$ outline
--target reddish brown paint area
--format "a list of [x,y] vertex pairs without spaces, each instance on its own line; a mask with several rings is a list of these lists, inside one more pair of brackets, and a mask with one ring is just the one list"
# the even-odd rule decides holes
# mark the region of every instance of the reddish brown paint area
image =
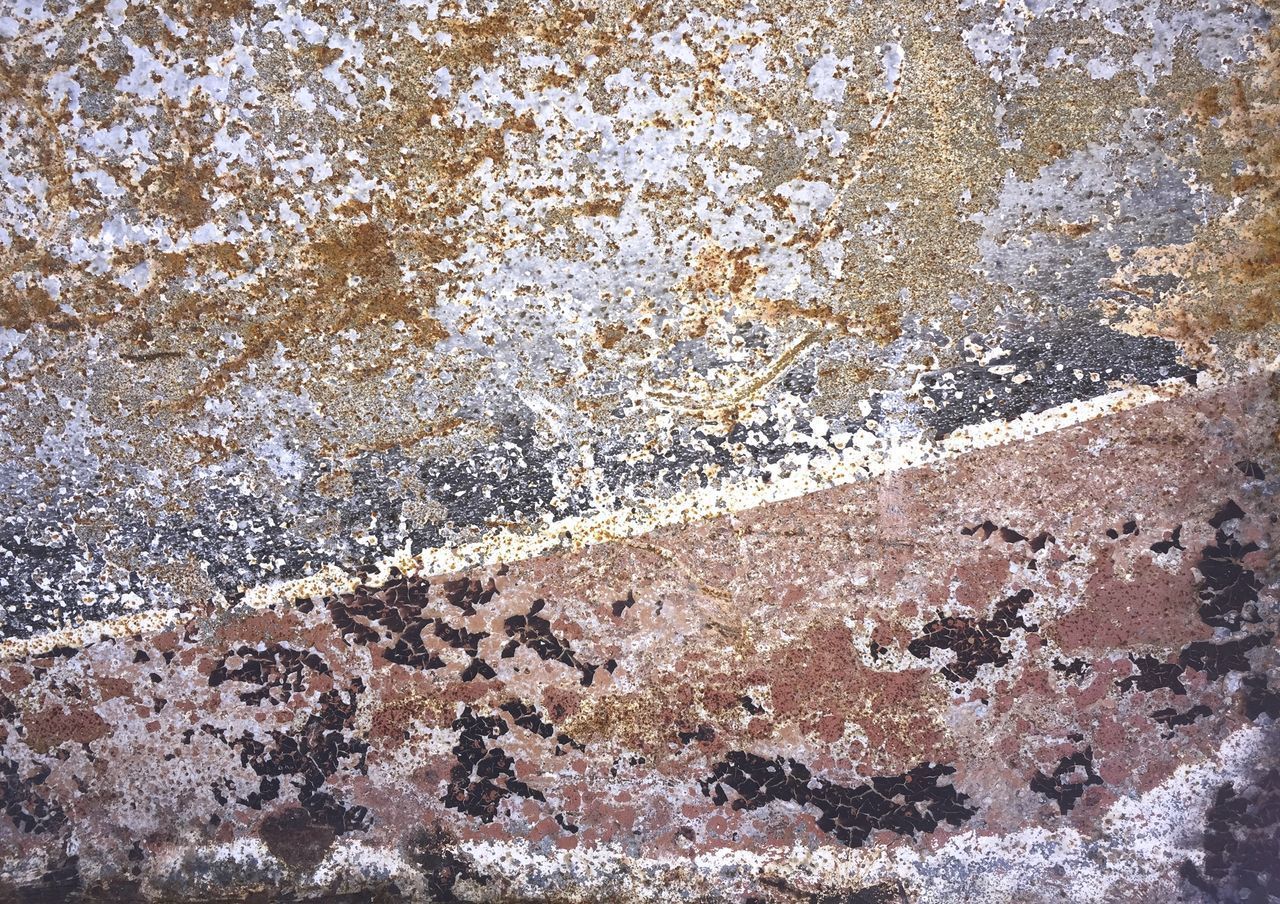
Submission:
[[[1244,650],[1243,669],[1180,668],[1180,689],[1123,684],[1141,675],[1140,658],[1176,666],[1190,645],[1215,637],[1196,614],[1202,549],[1216,537],[1211,522],[1229,499],[1247,514],[1225,526],[1258,548],[1241,559],[1263,586],[1244,638],[1273,630],[1275,513],[1259,481],[1242,479],[1242,459],[1276,473],[1274,385],[1258,379],[948,462],[647,536],[466,574],[497,591],[471,610],[444,601],[446,576],[428,578],[423,612],[438,620],[414,634],[384,610],[369,609],[344,628],[330,599],[305,600],[284,610],[200,616],[160,635],[103,642],[0,666],[8,807],[19,817],[0,820],[0,837],[13,858],[59,863],[69,830],[78,838],[82,886],[116,882],[179,897],[160,864],[236,838],[261,838],[284,872],[270,881],[283,889],[350,840],[401,852],[421,831],[443,832],[457,889],[473,888],[453,843],[516,838],[546,853],[620,843],[637,856],[683,856],[733,847],[840,846],[814,807],[780,801],[741,809],[717,804],[705,779],[734,752],[797,761],[817,780],[848,788],[930,763],[955,767],[945,783],[963,795],[973,813],[929,832],[873,829],[866,844],[936,846],[958,830],[996,836],[1057,820],[1105,837],[1104,813],[1120,797],[1154,789],[1181,765],[1209,757],[1231,732],[1266,715],[1248,715],[1246,679],[1266,683],[1277,662],[1269,637]],[[488,775],[500,789],[492,820],[443,805],[466,744],[503,751],[468,776]],[[973,680],[949,680],[943,672],[961,668],[961,647],[917,655],[907,649],[939,616],[967,632],[985,631]],[[1087,750],[1097,775],[1065,811],[1030,782]],[[438,652],[438,668],[414,667],[387,658],[401,639]],[[1012,630],[993,622],[999,600],[1031,590]],[[1186,725],[1165,726],[1152,713],[1207,708]],[[1150,548],[1180,524],[1182,551],[1159,555]],[[466,743],[457,720],[468,713],[489,727]],[[465,675],[473,658],[487,662],[494,675]],[[21,818],[42,814],[38,831],[23,830]],[[472,635],[475,655],[447,640]],[[263,778],[280,781],[262,800]]]

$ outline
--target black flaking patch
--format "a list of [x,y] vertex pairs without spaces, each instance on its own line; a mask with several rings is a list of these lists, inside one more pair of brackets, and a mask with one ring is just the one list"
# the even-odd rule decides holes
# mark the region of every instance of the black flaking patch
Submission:
[[714,766],[711,776],[699,782],[703,792],[719,805],[729,802],[725,787],[736,793],[731,805],[734,810],[753,810],[779,800],[819,809],[818,827],[850,847],[861,847],[875,830],[887,830],[902,835],[933,832],[943,821],[957,827],[976,814],[977,809],[966,805],[968,797],[954,788],[947,779],[956,771],[952,766],[924,763],[901,775],[875,777],[863,785],[846,786],[813,777],[807,767],[793,759],[769,758],[735,750]]
[[948,649],[954,652],[954,661],[942,668],[942,674],[951,681],[974,681],[980,666],[987,664],[999,666],[1011,661],[1011,654],[1004,649],[1002,640],[1010,637],[1015,629],[1034,631],[1036,627],[1027,625],[1021,615],[1021,611],[1032,599],[1032,591],[1023,589],[995,604],[992,616],[984,619],[939,614],[939,618],[925,625],[923,634],[909,642],[908,651],[917,658],[928,658],[932,649]]
[[1068,813],[1083,795],[1088,786],[1104,784],[1101,778],[1094,770],[1092,747],[1087,747],[1082,751],[1062,757],[1052,773],[1047,775],[1039,769],[1030,781],[1030,789],[1056,801],[1062,815]]

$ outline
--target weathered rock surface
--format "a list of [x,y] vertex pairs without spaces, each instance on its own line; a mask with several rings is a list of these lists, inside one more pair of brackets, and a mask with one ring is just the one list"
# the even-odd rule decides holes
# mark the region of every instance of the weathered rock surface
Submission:
[[1267,6],[1200,1],[824,4],[315,2],[3,0],[0,15],[0,901],[1263,901],[1280,899],[1280,696],[1278,532],[1280,298],[1280,37]]

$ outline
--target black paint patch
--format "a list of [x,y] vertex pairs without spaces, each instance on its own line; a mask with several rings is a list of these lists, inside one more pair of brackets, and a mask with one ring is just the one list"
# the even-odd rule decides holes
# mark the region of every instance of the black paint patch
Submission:
[[1219,510],[1209,521],[1210,526],[1216,529],[1221,529],[1224,524],[1230,521],[1243,519],[1247,514],[1234,500],[1228,499]]
[[564,754],[564,748],[572,748],[582,751],[586,747],[564,732],[557,732],[554,724],[544,719],[535,707],[518,700],[511,700],[498,708],[510,715],[517,726],[547,739],[555,736],[557,745],[554,750],[554,755],[559,756]]
[[950,649],[955,654],[953,662],[942,669],[942,674],[950,680],[958,682],[975,680],[980,665],[1005,665],[1011,660],[1011,655],[1005,650],[1001,641],[1011,636],[1015,629],[1034,631],[1035,627],[1026,624],[1020,613],[1032,597],[1032,591],[1024,589],[996,603],[992,617],[980,620],[964,617],[939,615],[939,619],[925,625],[923,635],[912,640],[908,646],[908,651],[917,658],[928,658],[932,649]]
[[994,534],[998,534],[1001,540],[1007,544],[1025,543],[1034,551],[1038,552],[1044,549],[1047,544],[1055,541],[1053,535],[1043,531],[1033,538],[1029,537],[1010,527],[997,525],[988,518],[979,524],[961,529],[961,535],[972,536],[981,533],[981,540],[986,541]]
[[[244,645],[228,653],[219,660],[209,676],[209,685],[215,687],[227,681],[241,682],[259,685],[257,690],[243,692],[238,695],[244,703],[255,704],[269,699],[272,703],[286,703],[294,693],[301,693],[307,687],[307,673],[330,674],[329,668],[318,654],[294,649],[286,645],[273,643],[260,650]],[[241,664],[233,668],[227,666],[232,657],[240,658]]]
[[66,815],[61,805],[47,799],[38,789],[49,778],[51,771],[48,766],[41,765],[32,773],[24,775],[17,763],[0,755],[0,803],[9,819],[23,832],[38,834],[55,833],[66,824]]
[[1084,751],[1079,751],[1069,756],[1062,757],[1052,773],[1048,775],[1039,770],[1030,782],[1030,789],[1056,801],[1063,816],[1069,812],[1083,795],[1088,786],[1104,784],[1101,778],[1094,770],[1092,747],[1086,747]]
[[[1180,712],[1173,708],[1164,708],[1151,713],[1153,720],[1166,726],[1171,729],[1192,724],[1198,719],[1212,715],[1212,711],[1207,705],[1197,704],[1184,711]],[[1164,737],[1172,737],[1173,732],[1169,731]]]
[[614,601],[612,605],[612,610],[614,618],[620,618],[626,610],[635,605],[636,601],[632,590],[628,590],[626,598],[622,600]]
[[1266,633],[1223,642],[1201,641],[1187,645],[1180,653],[1179,661],[1182,666],[1193,668],[1204,673],[1212,680],[1216,680],[1234,671],[1249,672],[1251,667],[1245,654],[1250,650],[1266,646],[1272,638],[1272,634]]
[[1173,529],[1170,539],[1158,541],[1150,546],[1150,549],[1158,554],[1163,554],[1175,549],[1186,551],[1180,540],[1182,528],[1181,523]]
[[452,768],[446,793],[442,800],[445,805],[478,818],[484,822],[490,822],[496,817],[498,808],[503,799],[512,795],[545,801],[544,795],[516,777],[513,759],[499,747],[490,747],[488,742],[508,733],[507,725],[501,717],[476,715],[469,707],[465,707],[452,724],[453,731],[459,731],[459,738],[452,750],[457,762]]
[[1139,657],[1129,654],[1129,659],[1137,669],[1137,673],[1118,680],[1117,684],[1122,692],[1129,692],[1135,688],[1144,692],[1151,692],[1162,687],[1168,688],[1176,695],[1185,695],[1187,691],[1180,679],[1185,667],[1181,664],[1163,662],[1150,655],[1144,655]]
[[488,604],[498,592],[494,578],[490,576],[485,582],[475,579],[465,577],[443,582],[442,586],[446,600],[451,605],[461,610],[464,615],[475,615],[476,607]]
[[300,803],[314,821],[328,826],[338,835],[368,827],[368,809],[361,806],[346,807],[322,789],[326,779],[337,772],[345,759],[356,758],[355,770],[364,773],[368,742],[348,734],[354,722],[363,682],[357,677],[348,691],[333,689],[322,695],[315,710],[301,727],[287,732],[271,730],[269,744],[259,740],[246,730],[241,737],[228,742],[230,746],[239,749],[242,764],[251,767],[261,778],[258,790],[243,798],[237,798],[237,803],[256,809],[279,797],[281,777],[294,777]]
[[1252,721],[1266,714],[1272,719],[1280,719],[1280,693],[1269,688],[1267,674],[1252,673],[1244,677],[1242,683],[1244,687],[1243,706],[1246,717]]
[[[490,679],[497,676],[492,667],[479,656],[479,643],[490,635],[486,632],[473,632],[451,623],[445,610],[432,604],[430,582],[416,575],[404,576],[396,572],[389,583],[381,587],[360,586],[349,592],[327,598],[326,602],[333,621],[344,639],[350,637],[360,645],[381,645],[383,659],[397,664],[424,670],[443,669],[447,664],[441,654],[444,648],[460,649],[469,660],[459,675],[464,682],[480,677]],[[441,584],[443,603],[465,616],[475,614],[476,607],[488,604],[498,592],[493,577],[484,582],[463,578]]]
[[582,685],[589,686],[593,683],[594,676],[599,666],[582,661],[568,645],[557,636],[552,629],[550,621],[538,614],[545,608],[545,600],[539,599],[533,602],[528,613],[507,618],[504,624],[505,634],[511,639],[502,650],[502,658],[511,658],[519,646],[530,647],[542,660],[559,662],[580,672]]
[[1236,468],[1249,480],[1261,480],[1265,479],[1265,473],[1263,468],[1256,462],[1249,460],[1242,460],[1235,463]]
[[1193,864],[1184,865],[1183,876],[1219,901],[1266,902],[1280,896],[1280,861],[1276,842],[1280,835],[1280,771],[1272,768],[1240,789],[1231,781],[1218,786],[1212,805],[1206,811],[1203,839],[1204,857],[1203,875]]
[[850,847],[861,847],[875,830],[888,830],[904,836],[934,831],[943,821],[958,827],[978,811],[966,805],[967,797],[944,780],[955,772],[954,766],[923,764],[901,775],[877,777],[862,785],[849,787],[814,778],[807,767],[792,759],[769,759],[737,750],[715,765],[710,777],[700,781],[703,792],[717,804],[728,803],[725,786],[736,792],[731,805],[734,810],[753,810],[775,801],[788,801],[803,806],[812,806],[820,810],[819,827]]
[[1083,678],[1092,668],[1087,661],[1081,658],[1075,658],[1066,662],[1057,656],[1051,663],[1052,668],[1068,677]]
[[1200,602],[1199,615],[1202,621],[1211,626],[1239,630],[1244,623],[1257,623],[1261,619],[1256,609],[1261,583],[1254,572],[1243,564],[1244,557],[1259,550],[1257,543],[1242,544],[1218,527],[1214,542],[1204,547],[1196,567],[1202,577],[1196,588]]

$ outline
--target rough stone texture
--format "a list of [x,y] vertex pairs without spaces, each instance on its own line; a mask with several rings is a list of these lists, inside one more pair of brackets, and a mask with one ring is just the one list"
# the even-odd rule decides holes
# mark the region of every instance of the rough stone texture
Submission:
[[1272,554],[1279,529],[1280,33],[1267,6],[1211,0],[710,4],[179,2],[0,1],[0,901],[492,901],[1031,902],[1280,901],[1280,575]]

